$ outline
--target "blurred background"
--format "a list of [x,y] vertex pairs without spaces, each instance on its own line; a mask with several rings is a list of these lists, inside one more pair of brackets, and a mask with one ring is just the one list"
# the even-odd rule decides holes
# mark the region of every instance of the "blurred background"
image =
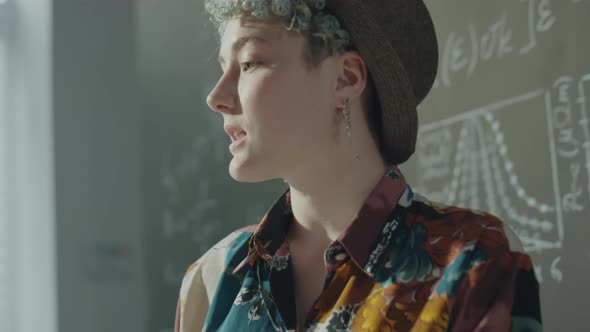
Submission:
[[[221,116],[209,111],[204,100],[221,73],[216,62],[217,36],[203,13],[203,0],[0,0],[0,331],[32,332],[123,331],[172,332],[178,290],[185,268],[225,235],[240,226],[257,223],[285,187],[282,181],[253,184],[236,183],[228,176],[229,153]],[[582,314],[589,297],[590,249],[588,245],[590,197],[590,61],[589,28],[590,0],[498,0],[425,0],[433,15],[439,39],[440,65],[434,89],[419,108],[420,130],[416,155],[401,167],[415,191],[433,200],[488,211],[503,219],[516,233],[535,262],[535,271],[541,283],[545,331],[580,331],[586,329]]]

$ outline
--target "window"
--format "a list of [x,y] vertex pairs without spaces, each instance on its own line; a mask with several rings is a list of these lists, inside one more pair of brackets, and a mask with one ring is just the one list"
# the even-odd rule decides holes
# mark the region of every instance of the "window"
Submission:
[[57,317],[55,235],[53,175],[52,121],[50,72],[51,0],[0,0],[0,331],[28,332],[38,330],[41,325],[44,332],[57,332]]
[[11,216],[10,205],[11,207],[10,194],[12,186],[10,183],[12,166],[9,161],[9,142],[12,135],[7,105],[6,87],[7,79],[6,67],[7,63],[6,47],[8,35],[7,13],[8,9],[7,0],[0,0],[0,331],[15,331],[15,325],[14,319],[15,313],[11,305],[14,301],[15,294],[13,293],[14,279],[13,266],[14,256],[13,229],[10,222]]

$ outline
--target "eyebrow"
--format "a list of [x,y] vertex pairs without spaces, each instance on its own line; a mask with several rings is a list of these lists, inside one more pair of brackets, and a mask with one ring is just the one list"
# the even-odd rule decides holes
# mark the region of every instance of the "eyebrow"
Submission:
[[[232,48],[232,53],[234,54],[239,52],[246,44],[250,42],[257,41],[267,44],[271,44],[271,42],[261,37],[252,35],[250,36],[243,36],[239,38],[233,43]],[[224,58],[220,55],[218,55],[218,61],[221,65],[225,62]]]

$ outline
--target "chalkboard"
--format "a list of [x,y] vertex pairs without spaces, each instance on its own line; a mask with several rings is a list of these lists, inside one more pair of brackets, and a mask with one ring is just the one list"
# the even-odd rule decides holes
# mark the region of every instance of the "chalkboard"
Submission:
[[[590,1],[586,0],[446,0],[426,0],[434,19],[439,41],[440,65],[434,89],[419,107],[420,129],[416,154],[401,167],[415,191],[435,201],[489,211],[504,220],[520,238],[524,249],[533,258],[536,274],[541,284],[542,312],[546,331],[578,331],[586,328],[582,315],[590,292],[587,282],[590,271],[590,249],[587,238],[590,233],[590,93],[590,20]],[[217,44],[214,30],[204,15],[201,1],[178,0],[171,2],[139,1],[138,29],[145,108],[143,181],[144,191],[150,327],[155,331],[170,331],[181,277],[187,265],[227,233],[241,226],[256,223],[286,186],[280,181],[257,184],[236,183],[228,175],[229,141],[222,129],[222,118],[207,109],[205,98],[220,74],[216,61]]]
[[561,1],[539,0],[505,1],[430,1],[426,2],[433,14],[439,42],[440,64],[435,87],[418,111],[421,124],[416,155],[402,167],[414,185],[414,189],[433,200],[489,211],[504,220],[518,235],[526,252],[533,258],[536,274],[541,283],[542,308],[545,330],[550,331],[578,331],[587,329],[583,313],[590,289],[587,283],[590,272],[590,250],[587,239],[590,229],[590,92],[590,45],[587,33],[590,29],[590,1]]

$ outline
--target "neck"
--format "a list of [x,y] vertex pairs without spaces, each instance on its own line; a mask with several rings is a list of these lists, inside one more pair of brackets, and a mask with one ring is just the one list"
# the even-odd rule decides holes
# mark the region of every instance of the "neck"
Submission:
[[386,168],[378,154],[372,156],[365,154],[359,160],[353,160],[346,163],[338,163],[338,167],[334,167],[334,163],[327,164],[322,167],[314,167],[313,177],[306,177],[305,181],[299,179],[290,182],[291,205],[295,219],[289,235],[290,240],[308,244],[313,247],[315,245],[325,246],[337,239],[357,214],[371,192],[384,175]]

